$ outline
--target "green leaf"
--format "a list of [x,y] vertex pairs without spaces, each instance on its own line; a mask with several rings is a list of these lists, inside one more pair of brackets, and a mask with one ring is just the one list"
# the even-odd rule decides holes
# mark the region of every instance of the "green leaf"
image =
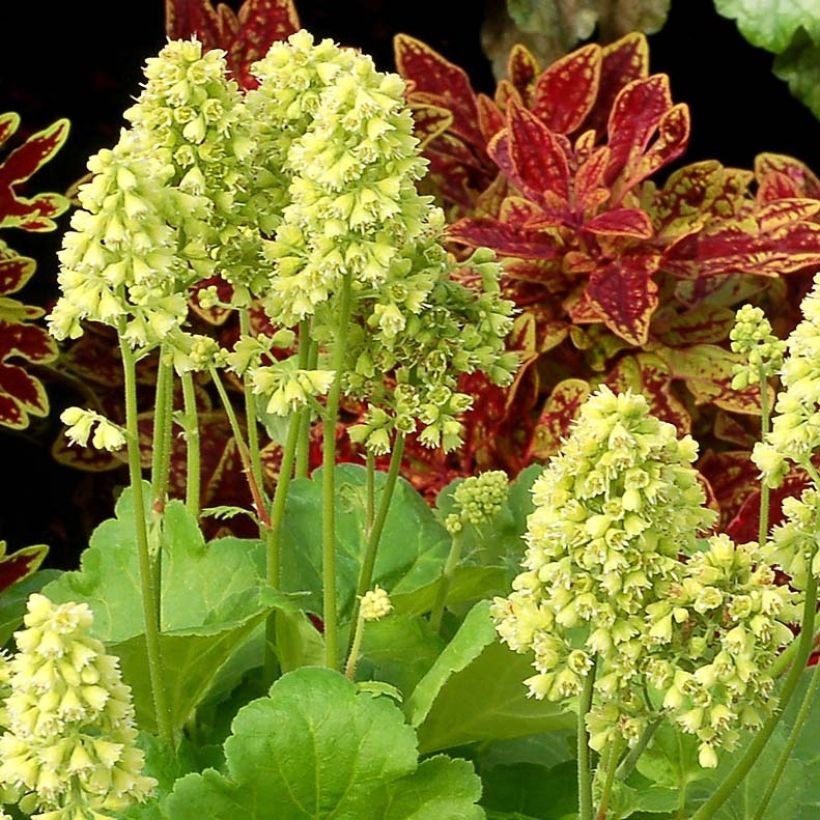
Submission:
[[277,614],[275,623],[276,631],[276,651],[282,673],[292,671],[303,666],[323,666],[325,655],[325,643],[323,637],[302,610],[290,612],[281,612]]
[[[166,506],[162,536],[162,632],[160,642],[164,665],[164,677],[174,729],[178,732],[216,680],[223,666],[273,608],[295,609],[289,599],[260,586],[259,553],[262,547],[257,542],[225,537],[206,545],[196,523],[180,501],[172,501]],[[83,601],[89,604],[95,615],[93,633],[121,658],[124,679],[132,686],[139,725],[148,732],[155,728],[150,685],[147,669],[143,613],[139,575],[132,494],[127,489],[116,505],[116,518],[102,523],[93,534],[90,547],[83,554],[80,571],[65,573],[43,590],[54,602]]]
[[494,625],[489,615],[490,602],[483,601],[473,607],[456,634],[408,699],[405,709],[411,724],[418,729],[421,752],[427,753],[476,741],[533,734],[571,726],[575,720],[569,715],[563,714],[556,705],[529,699],[523,681],[533,673],[528,657],[513,653],[497,641]]
[[[453,574],[446,598],[446,606],[470,603],[496,595],[503,595],[509,590],[508,573],[504,567],[488,566],[468,566],[457,568]],[[435,603],[437,592],[442,581],[440,577],[433,582],[411,592],[397,593],[390,594],[396,615],[420,615],[431,611]]]
[[26,610],[26,603],[30,595],[41,590],[44,586],[61,575],[58,570],[40,570],[25,578],[6,589],[0,595],[0,649],[10,640],[14,631],[19,628]]
[[819,120],[820,118],[820,43],[812,40],[802,28],[795,35],[789,47],[775,58],[773,71],[778,78],[787,82],[791,93],[807,106]]
[[575,761],[567,761],[553,767],[528,763],[492,767],[482,778],[484,786],[483,806],[504,816],[530,817],[536,820],[556,820],[575,811],[577,806],[577,774]]
[[[397,484],[382,536],[373,581],[392,592],[411,592],[435,581],[441,573],[449,547],[449,537],[424,500],[403,478]],[[290,591],[310,591],[305,607],[321,614],[322,521],[319,513],[322,503],[322,470],[317,470],[310,479],[299,479],[291,482],[282,528],[282,567],[283,589]],[[364,531],[366,512],[366,469],[358,465],[342,464],[336,467],[337,602],[341,620],[350,617],[365,546]],[[384,472],[376,475],[377,500],[386,477]]]
[[388,699],[359,693],[354,685],[337,673],[327,669],[305,668],[287,674],[274,684],[269,696],[250,703],[238,713],[225,746],[227,775],[211,769],[179,779],[164,809],[175,820],[234,820],[238,817],[259,820],[275,816],[292,820],[330,818],[368,818],[388,820],[433,820],[439,818],[477,820],[484,815],[475,805],[480,793],[480,783],[468,763],[437,757],[418,765],[414,731],[403,722],[402,714]]
[[723,16],[735,20],[741,33],[751,44],[775,53],[780,53],[786,50],[792,42],[792,38],[799,28],[803,27],[815,43],[820,44],[820,14],[815,0],[715,0],[716,11]]

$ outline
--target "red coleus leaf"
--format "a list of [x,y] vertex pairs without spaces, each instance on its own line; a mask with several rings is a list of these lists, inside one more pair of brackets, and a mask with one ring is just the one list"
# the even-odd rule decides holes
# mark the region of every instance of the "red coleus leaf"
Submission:
[[536,424],[531,455],[536,458],[545,459],[560,449],[564,439],[568,434],[572,423],[583,404],[592,392],[587,381],[573,378],[560,381],[552,391]]
[[215,8],[209,0],[166,0],[166,32],[171,39],[187,39],[194,35],[203,43],[204,51],[220,48],[226,51],[226,59],[229,68],[239,85],[245,89],[256,88],[257,82],[250,72],[251,65],[263,57],[273,42],[283,40],[300,29],[300,23],[292,0],[245,0],[237,15],[230,7],[220,2]]
[[92,447],[81,447],[73,446],[62,430],[52,445],[51,452],[52,458],[59,463],[84,472],[97,473],[106,472],[126,466],[122,459],[115,454],[104,450],[98,450]]
[[640,239],[650,238],[653,234],[652,222],[649,217],[644,211],[633,208],[621,208],[603,212],[584,223],[583,230],[593,234],[628,237]]
[[512,49],[508,59],[507,74],[511,83],[519,93],[525,105],[531,106],[535,82],[540,70],[537,60],[527,47],[521,44],[516,44]]
[[465,71],[446,59],[421,41],[404,34],[398,34],[394,41],[396,65],[401,76],[413,82],[414,88],[410,95],[411,103],[416,92],[422,92],[435,99],[436,104],[451,112],[453,117],[452,132],[474,146],[484,146],[478,123],[478,112],[475,94]]
[[744,502],[759,484],[759,470],[751,460],[749,451],[733,451],[718,453],[707,451],[698,462],[697,467],[703,477],[707,480],[718,503],[720,511],[719,528],[724,529],[735,516]]
[[[760,490],[756,489],[746,496],[736,514],[726,528],[727,534],[738,543],[744,543],[758,540],[760,517],[760,505],[761,495]],[[770,490],[769,500],[768,523],[770,528],[783,523],[782,503],[788,497],[794,497],[799,498],[803,491],[811,484],[806,472],[796,470],[788,473],[780,487]]]
[[715,437],[722,441],[726,441],[746,449],[751,449],[759,436],[759,428],[757,435],[753,435],[734,417],[722,410],[718,410],[715,416],[714,429]]
[[605,324],[612,332],[633,344],[642,345],[647,341],[650,319],[658,303],[657,287],[651,278],[658,268],[659,255],[651,252],[634,251],[626,253],[620,258],[593,272],[586,288],[586,295],[599,310]]
[[6,554],[6,541],[0,541],[0,594],[17,582],[33,574],[40,566],[48,551],[48,547],[44,545],[31,546],[17,551],[9,555]]
[[478,111],[480,128],[484,139],[488,144],[504,127],[505,123],[504,116],[495,102],[484,94],[478,94],[477,99]]
[[708,303],[701,303],[694,307],[681,311],[672,306],[653,315],[651,335],[665,344],[674,347],[704,343],[718,343],[727,339],[735,321],[735,312],[727,307],[712,305]]
[[[57,194],[43,194],[30,198],[20,197],[16,188],[24,183],[56,153],[63,144],[68,134],[69,124],[67,120],[61,119],[31,137],[22,145],[12,151],[0,165],[0,227],[18,227],[31,231],[52,231],[57,225],[52,219],[67,209],[68,200]],[[15,114],[7,114],[0,116],[0,145],[13,134],[19,125],[19,117]]]
[[648,45],[646,38],[642,33],[635,32],[625,36],[613,43],[603,47],[601,57],[601,70],[597,97],[593,107],[584,123],[585,128],[595,130],[599,136],[604,136],[609,116],[616,98],[620,91],[631,82],[647,77],[649,65]]
[[755,158],[755,177],[758,183],[757,201],[763,203],[785,198],[798,198],[803,197],[820,199],[820,180],[806,165],[788,156],[763,152]]
[[588,116],[598,93],[602,62],[601,47],[595,44],[590,44],[568,54],[548,67],[537,80],[533,96],[532,111],[550,130],[556,133],[567,134],[575,131]]
[[418,137],[423,149],[430,142],[442,134],[452,125],[453,119],[452,115],[447,109],[429,105],[410,107],[414,122],[414,133]]
[[518,228],[493,218],[465,218],[449,227],[446,234],[448,239],[472,247],[490,247],[504,255],[535,259],[546,259],[555,258],[560,254],[561,250],[550,236],[537,230]]
[[610,152],[606,146],[602,146],[596,150],[591,151],[584,161],[579,166],[575,176],[575,197],[576,203],[585,218],[592,216],[600,206],[604,204],[610,196],[610,192],[604,181],[605,173],[609,162]]
[[122,364],[116,338],[111,331],[94,326],[89,326],[84,334],[63,353],[61,363],[71,373],[86,381],[109,388],[118,388],[123,382]]
[[570,178],[568,158],[562,145],[553,132],[533,114],[520,106],[512,104],[508,116],[508,149],[513,168],[513,182],[530,198],[541,203],[547,211],[560,213],[568,207]]
[[[36,264],[33,259],[13,254],[5,258],[0,258],[0,296],[7,296],[20,290],[30,279],[36,268]],[[0,308],[0,314],[2,314],[2,308]]]
[[45,416],[48,412],[48,399],[42,383],[20,366],[9,363],[9,359],[16,357],[33,362],[49,362],[57,357],[56,343],[42,328],[32,325],[0,321],[0,424],[17,430],[28,426],[28,415]]

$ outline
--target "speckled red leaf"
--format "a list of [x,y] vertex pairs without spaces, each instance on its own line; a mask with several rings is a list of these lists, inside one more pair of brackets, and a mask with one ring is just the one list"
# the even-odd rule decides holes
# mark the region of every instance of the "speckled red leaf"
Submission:
[[735,321],[735,312],[727,307],[712,305],[708,303],[701,303],[695,307],[681,312],[672,307],[662,315],[654,314],[651,335],[667,345],[674,347],[704,343],[714,343],[726,341]]
[[532,111],[552,132],[567,134],[576,130],[587,117],[598,94],[602,60],[601,47],[595,44],[589,44],[561,58],[547,68],[537,80],[533,96]]
[[516,44],[511,50],[508,60],[507,74],[510,82],[518,91],[525,105],[530,107],[532,102],[532,94],[540,68],[537,60],[527,47],[521,44]]
[[674,292],[675,298],[683,304],[692,307],[696,306],[705,301],[715,306],[732,307],[743,303],[767,288],[768,280],[736,274],[729,274],[683,280],[676,283]]
[[103,450],[98,450],[92,447],[79,447],[71,444],[62,430],[52,445],[51,452],[52,458],[59,463],[72,468],[86,472],[99,473],[111,471],[125,466],[124,461],[114,453]]
[[478,94],[477,99],[479,122],[480,127],[484,140],[488,142],[505,127],[505,123],[504,115],[493,100],[484,94]]
[[740,356],[714,344],[698,344],[687,347],[659,349],[659,353],[669,366],[675,378],[684,380],[688,389],[693,395],[696,404],[713,404],[726,410],[744,414],[759,415],[760,411],[759,389],[756,384],[743,390],[733,389],[731,385],[734,367],[741,362]]
[[[738,543],[758,540],[760,517],[760,490],[755,488],[745,499],[726,529],[727,534]],[[799,498],[802,493],[810,484],[807,474],[802,471],[792,471],[785,478],[782,485],[778,488],[770,490],[768,523],[770,529],[783,522],[782,503],[786,498],[791,497]]]
[[605,203],[610,194],[609,188],[604,184],[604,178],[610,155],[609,149],[605,146],[601,147],[591,152],[579,167],[576,173],[574,182],[576,203],[585,217],[590,216],[597,208]]
[[546,209],[558,212],[567,208],[570,180],[568,158],[560,142],[548,128],[530,112],[520,106],[512,105],[508,117],[509,152],[514,168],[513,182],[529,197],[542,203]]
[[[16,226],[33,231],[46,231],[57,227],[52,218],[68,208],[68,200],[56,194],[42,194],[29,199],[18,195],[16,187],[25,182],[55,154],[63,144],[68,134],[69,122],[62,118],[45,129],[33,135],[22,145],[12,151],[0,165],[0,227]],[[6,137],[12,134],[18,120],[9,120],[7,115],[5,122]]]
[[6,324],[0,320],[0,361],[5,361],[7,357],[18,356],[30,362],[41,363],[52,361],[57,357],[58,349],[55,341],[44,329],[36,325],[24,324]]
[[231,314],[230,309],[224,308],[218,306],[206,308],[201,305],[199,299],[199,294],[203,289],[215,286],[217,298],[224,303],[229,304],[233,296],[233,287],[221,277],[215,276],[200,281],[190,288],[189,304],[192,310],[209,324],[216,326],[222,326]]
[[475,95],[466,72],[446,59],[424,43],[408,35],[398,34],[394,41],[396,65],[402,77],[413,81],[416,90],[437,97],[440,105],[451,112],[453,116],[452,132],[462,137],[472,144],[477,145],[484,144],[478,124],[478,113]]
[[641,393],[647,398],[653,415],[676,426],[680,436],[691,432],[691,418],[684,405],[674,393],[669,368],[660,357],[647,353],[642,353],[631,356],[624,356],[607,375],[605,382],[616,392],[624,392],[628,390]]
[[758,184],[758,202],[767,202],[782,198],[805,197],[820,199],[820,180],[805,164],[789,156],[770,153],[762,153],[755,158],[755,174]]
[[690,132],[690,117],[688,105],[680,104],[674,106],[664,115],[659,124],[657,137],[647,151],[638,159],[627,166],[616,186],[615,194],[618,199],[624,192],[632,189],[641,182],[684,153],[688,143]]
[[633,208],[622,208],[605,211],[584,223],[583,230],[592,234],[628,237],[642,239],[650,238],[653,234],[653,228],[651,220],[644,211]]
[[70,372],[86,381],[116,389],[123,383],[122,365],[116,338],[104,333],[99,333],[93,328],[88,328],[85,333],[64,352],[61,362]]
[[645,78],[648,74],[649,60],[647,38],[641,33],[635,32],[625,36],[613,43],[603,47],[600,78],[597,98],[584,124],[584,128],[593,129],[602,137],[605,133],[610,112],[617,96],[622,89],[632,81]]
[[590,385],[584,380],[572,378],[559,382],[552,391],[536,424],[531,456],[544,460],[561,448],[563,438],[569,433],[571,424],[591,392]]
[[696,467],[708,482],[719,505],[720,513],[719,527],[724,529],[736,515],[742,504],[757,487],[759,483],[759,470],[751,460],[749,451],[732,451],[717,453],[710,451],[705,452]]
[[808,221],[820,212],[820,200],[807,198],[794,198],[792,199],[783,199],[768,203],[756,211],[754,217],[761,232],[768,232],[797,221]]
[[612,183],[620,176],[628,177],[633,167],[640,159],[665,115],[672,107],[668,76],[659,74],[631,83],[622,89],[615,100],[608,124],[608,142],[611,152],[610,162],[607,172],[607,181]]
[[[28,374],[26,370],[19,366],[2,363],[0,367],[0,395],[9,397],[15,400],[24,413],[39,416],[45,416],[48,411],[48,402],[44,387],[40,381]],[[5,419],[0,418],[0,423],[8,423]]]
[[[538,221],[543,221],[543,212],[538,205],[529,200],[519,196],[512,195],[505,198],[502,203],[499,213],[499,220],[513,227],[523,227],[530,223]],[[552,223],[553,224],[560,224],[560,222]]]
[[652,278],[657,269],[659,258],[656,253],[637,251],[627,253],[592,274],[586,288],[586,295],[599,309],[608,328],[617,335],[633,344],[640,345],[646,343],[651,316],[658,304],[657,287]]
[[511,180],[515,177],[516,173],[510,150],[510,140],[507,129],[504,129],[495,136],[489,143],[487,147],[487,151],[492,160],[506,177]]
[[218,15],[210,0],[166,0],[165,4],[166,24],[166,33],[170,39],[188,39],[194,34],[203,45],[205,51],[217,48],[224,48],[225,45],[222,41]]
[[418,137],[423,148],[434,139],[446,131],[453,121],[452,114],[444,108],[428,105],[410,106],[414,122],[414,134]]
[[494,101],[500,111],[506,111],[510,104],[514,103],[524,107],[524,101],[516,87],[508,80],[502,79],[497,84],[494,96]]
[[12,554],[6,555],[6,542],[0,540],[0,594],[17,582],[31,575],[38,569],[48,552],[48,547],[44,545],[32,546],[18,550]]
[[547,234],[542,232],[515,227],[491,218],[465,218],[447,228],[447,239],[472,247],[490,247],[504,255],[535,259],[556,258],[561,252],[554,239]]
[[7,296],[17,292],[29,281],[36,268],[36,262],[30,258],[11,254],[8,258],[0,258],[0,295]]

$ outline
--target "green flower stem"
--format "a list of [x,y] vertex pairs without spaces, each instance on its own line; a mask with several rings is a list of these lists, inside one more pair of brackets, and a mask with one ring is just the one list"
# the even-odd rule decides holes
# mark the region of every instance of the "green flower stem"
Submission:
[[605,774],[605,779],[601,797],[596,817],[596,820],[605,820],[608,811],[612,790],[615,780],[616,772],[624,744],[622,736],[618,735],[614,742],[610,745]]
[[765,811],[775,792],[786,765],[795,746],[812,708],[818,684],[820,680],[820,664],[818,664],[812,674],[811,679],[785,746],[780,755],[769,783],[757,809],[754,820],[763,820]]
[[593,665],[587,673],[582,691],[579,697],[577,725],[577,744],[579,820],[593,820],[592,776],[590,762],[589,736],[586,725],[586,717],[591,707],[592,703],[596,669],[593,657]]
[[366,505],[365,528],[365,536],[368,537],[373,525],[375,514],[375,476],[376,472],[375,463],[375,457],[372,452],[368,451],[366,455],[367,484],[366,489]]
[[335,669],[337,665],[338,623],[336,588],[335,480],[336,454],[336,426],[341,395],[348,329],[352,303],[352,276],[349,272],[343,277],[338,314],[338,323],[333,350],[332,369],[336,375],[328,395],[324,419],[323,447],[323,614],[325,630],[325,666]]
[[252,467],[251,457],[240,426],[234,410],[218,372],[212,365],[209,369],[209,373],[216,387],[228,419],[238,450],[249,485],[257,515],[262,526],[267,527],[270,525],[267,508],[267,504],[261,484],[257,483]]
[[[299,478],[307,478],[309,470],[310,430],[311,410],[309,406],[298,412],[298,436],[296,452],[296,463],[294,477]],[[310,337],[310,323],[304,319],[299,326],[298,365],[299,369],[315,369],[315,360],[311,365],[312,353],[318,359],[318,346],[313,343]]]
[[154,512],[161,515],[165,505],[165,497],[168,491],[173,421],[173,366],[164,345],[160,348],[155,400],[151,474],[152,498],[152,508]]
[[[252,384],[247,370],[243,375],[242,379],[244,398],[244,406],[246,419],[248,448],[250,455],[250,461],[253,478],[260,490],[264,487],[257,418],[256,401],[252,389]],[[250,336],[250,316],[249,307],[239,308],[240,335],[245,336]]]
[[[281,462],[279,475],[274,494],[270,514],[270,523],[265,535],[266,547],[267,581],[272,588],[277,589],[281,586],[281,555],[280,534],[293,468],[300,429],[298,414],[291,419]],[[264,664],[266,679],[272,682],[276,673],[277,664],[274,648],[276,644],[276,613],[272,610],[266,621],[266,634]]]
[[198,412],[193,375],[191,371],[186,371],[181,376],[184,410],[184,427],[186,446],[186,495],[185,500],[186,508],[195,519],[199,520],[200,510],[201,478],[200,455],[200,435],[198,417]]
[[[382,534],[396,486],[405,445],[405,436],[399,432],[395,440],[386,479],[375,515],[371,520],[369,511],[366,519],[373,522],[367,529],[367,543],[357,584],[353,616],[354,620],[358,618],[361,597],[371,588],[376,560]],[[369,466],[372,458],[368,452],[368,511],[371,505],[375,508],[375,469],[373,476],[373,486],[371,491]],[[372,490],[373,496],[372,502],[370,495]]]
[[[754,764],[777,726],[782,715],[789,703],[812,651],[818,595],[817,578],[809,571],[797,655],[781,690],[778,707],[757,732],[743,755],[723,782],[693,816],[691,820],[706,820],[712,817],[740,784]],[[812,560],[816,549],[812,553]]]
[[663,718],[656,718],[648,724],[638,740],[621,762],[617,769],[616,774],[619,781],[624,781],[632,772],[641,756],[661,722]]
[[[758,372],[761,397],[761,441],[765,441],[769,432],[770,420],[770,414],[768,392],[768,379],[764,367],[760,366]],[[764,545],[768,538],[768,520],[770,497],[770,489],[766,483],[762,481],[760,496],[758,545]]]
[[430,617],[430,625],[433,631],[437,632],[440,630],[447,597],[454,573],[460,561],[463,542],[463,528],[460,532],[453,534],[450,549],[439,584]]
[[[778,657],[771,666],[768,673],[773,679],[777,679],[783,675],[789,668],[799,648],[799,641],[793,641]],[[812,642],[813,650],[820,644],[820,630],[816,631]]]
[[357,663],[360,656],[365,624],[364,618],[357,614],[355,622],[355,627],[351,644],[345,668],[345,676],[350,680],[354,682]]
[[166,697],[160,642],[160,626],[158,616],[159,591],[154,582],[145,516],[145,503],[142,481],[142,472],[140,458],[136,387],[136,357],[123,337],[125,330],[123,319],[120,323],[120,347],[123,365],[126,417],[128,466],[135,511],[135,522],[143,612],[144,617],[148,670],[156,721],[159,735],[171,748],[175,747],[170,713]]

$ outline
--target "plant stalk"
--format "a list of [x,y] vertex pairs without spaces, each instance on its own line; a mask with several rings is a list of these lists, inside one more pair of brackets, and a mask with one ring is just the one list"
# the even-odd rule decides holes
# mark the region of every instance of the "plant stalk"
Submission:
[[365,623],[364,619],[358,614],[355,621],[355,627],[351,644],[345,668],[345,676],[351,681],[355,680],[356,669],[361,651],[361,647],[363,638]]
[[164,509],[169,480],[173,419],[173,366],[171,361],[166,361],[166,351],[163,345],[160,349],[156,389],[151,471],[152,483],[152,510],[160,516]]
[[[769,431],[770,417],[768,394],[768,380],[763,366],[760,366],[758,372],[761,397],[761,442],[765,442]],[[766,483],[761,482],[759,517],[758,544],[762,547],[768,539],[768,521],[770,498],[770,490]]]
[[375,515],[375,476],[376,472],[375,461],[375,456],[368,450],[366,454],[366,472],[367,470],[365,525],[365,538],[368,539],[373,526]]
[[198,521],[200,513],[201,478],[200,453],[200,436],[195,388],[192,371],[186,371],[181,376],[184,410],[184,424],[186,447],[186,491],[185,504],[190,514]]
[[460,561],[463,542],[463,530],[452,535],[451,546],[437,591],[435,600],[430,617],[430,626],[435,633],[440,631],[447,598],[450,588],[453,575]]
[[577,727],[578,792],[579,808],[578,820],[593,820],[592,776],[590,762],[589,736],[586,725],[586,717],[591,707],[592,703],[596,669],[594,658],[593,664],[587,673],[582,691],[579,697]]
[[349,273],[343,277],[338,316],[338,327],[334,343],[332,365],[334,380],[327,398],[324,420],[323,443],[323,510],[322,514],[323,530],[323,614],[325,630],[325,665],[330,668],[337,668],[338,622],[336,588],[335,480],[336,454],[336,429],[342,386],[348,328],[352,305],[352,279]]
[[[247,370],[242,377],[247,434],[248,449],[250,454],[250,462],[253,478],[260,491],[264,486],[258,428],[256,402]],[[245,336],[250,336],[250,313],[248,307],[239,308],[240,335]]]
[[637,742],[629,751],[618,767],[616,773],[618,780],[622,781],[626,780],[632,772],[641,756],[661,722],[663,718],[656,718],[647,725]]
[[608,811],[612,790],[614,783],[623,744],[623,740],[619,735],[611,745],[607,762],[606,769],[605,780],[597,813],[596,820],[605,820]]
[[119,330],[124,379],[128,464],[135,511],[135,524],[143,613],[145,624],[146,649],[149,677],[158,733],[171,749],[175,747],[170,713],[166,696],[160,641],[160,625],[158,617],[158,605],[159,591],[155,584],[149,547],[140,458],[136,387],[136,359],[124,338],[125,323],[122,319]]

